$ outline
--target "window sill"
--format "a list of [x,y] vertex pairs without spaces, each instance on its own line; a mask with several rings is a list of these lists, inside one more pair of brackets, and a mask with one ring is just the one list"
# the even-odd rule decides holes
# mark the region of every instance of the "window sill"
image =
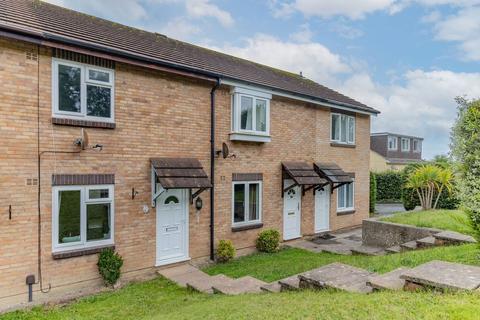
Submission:
[[92,121],[91,120],[73,119],[56,117],[52,117],[52,124],[69,126],[86,127],[96,128],[115,129],[116,125],[116,124],[112,122]]
[[88,248],[65,251],[53,252],[52,255],[53,259],[56,260],[64,259],[83,256],[96,254],[100,252],[104,249],[109,248],[115,249],[115,245],[111,244],[113,245],[107,245]]
[[263,227],[263,223],[257,223],[253,224],[238,226],[233,226],[231,230],[233,232],[237,232],[244,231],[248,230],[261,228]]
[[334,147],[349,148],[356,148],[356,145],[354,144],[350,144],[334,142],[332,142],[331,141],[330,146]]
[[337,212],[337,216],[350,215],[355,213],[355,209],[350,209],[352,210],[338,211]]
[[233,141],[244,141],[255,142],[264,143],[271,142],[271,138],[269,135],[265,135],[249,133],[236,132],[232,132],[231,134],[230,132],[230,140]]

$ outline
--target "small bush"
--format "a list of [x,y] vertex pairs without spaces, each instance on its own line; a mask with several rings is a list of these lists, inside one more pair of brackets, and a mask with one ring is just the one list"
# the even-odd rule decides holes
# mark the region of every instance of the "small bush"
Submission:
[[223,263],[227,262],[231,260],[235,257],[236,253],[236,251],[234,247],[232,242],[229,240],[220,240],[216,251],[216,258],[218,262]]
[[117,282],[120,277],[121,273],[121,268],[123,265],[123,258],[111,248],[106,248],[101,251],[99,255],[99,259],[97,264],[99,272],[103,279],[105,284],[112,286]]
[[268,229],[261,232],[260,233],[256,241],[256,247],[260,252],[264,252],[271,253],[278,251],[280,240],[280,232],[274,229]]
[[371,172],[370,173],[370,196],[369,209],[370,215],[373,215],[375,212],[376,197],[377,187],[376,177],[375,173]]
[[401,171],[392,171],[394,170],[380,173],[376,173],[377,192],[376,196],[378,201],[393,201],[402,199],[402,189],[405,182],[405,174]]

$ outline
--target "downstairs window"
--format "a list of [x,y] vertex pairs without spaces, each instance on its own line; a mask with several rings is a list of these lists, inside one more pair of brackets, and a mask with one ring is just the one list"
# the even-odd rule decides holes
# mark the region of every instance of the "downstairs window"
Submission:
[[234,182],[233,185],[232,222],[233,226],[239,226],[251,224],[260,223],[261,221],[262,181],[254,181],[252,182]]

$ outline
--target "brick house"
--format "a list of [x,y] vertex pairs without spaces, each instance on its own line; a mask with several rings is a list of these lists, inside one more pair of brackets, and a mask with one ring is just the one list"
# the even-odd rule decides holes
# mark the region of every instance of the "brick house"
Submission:
[[401,170],[408,164],[422,161],[422,150],[423,138],[415,136],[406,135],[387,132],[383,132],[379,133],[371,133],[370,170],[376,172],[381,172],[389,170]]
[[98,250],[112,246],[124,257],[123,278],[128,280],[150,272],[156,267],[189,260],[211,258],[218,239],[231,239],[238,251],[251,249],[259,232],[266,227],[278,229],[286,240],[359,225],[368,215],[369,177],[370,117],[379,113],[374,109],[300,76],[229,56],[156,34],[128,27],[37,1],[5,0],[0,3],[0,199],[1,206],[0,243],[0,309],[27,300],[26,276],[34,275],[34,299],[51,300],[58,294],[100,284],[96,263]]

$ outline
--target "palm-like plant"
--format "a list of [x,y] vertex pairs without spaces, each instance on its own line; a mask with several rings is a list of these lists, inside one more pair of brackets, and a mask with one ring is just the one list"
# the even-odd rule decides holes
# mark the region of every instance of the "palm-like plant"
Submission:
[[[423,165],[412,172],[409,176],[406,183],[407,187],[416,190],[418,196],[423,210],[428,210],[432,209],[432,203],[435,210],[442,192],[445,188],[450,193],[452,189],[453,173],[448,169],[444,169],[434,165]],[[433,200],[436,193],[437,195],[434,203]]]

